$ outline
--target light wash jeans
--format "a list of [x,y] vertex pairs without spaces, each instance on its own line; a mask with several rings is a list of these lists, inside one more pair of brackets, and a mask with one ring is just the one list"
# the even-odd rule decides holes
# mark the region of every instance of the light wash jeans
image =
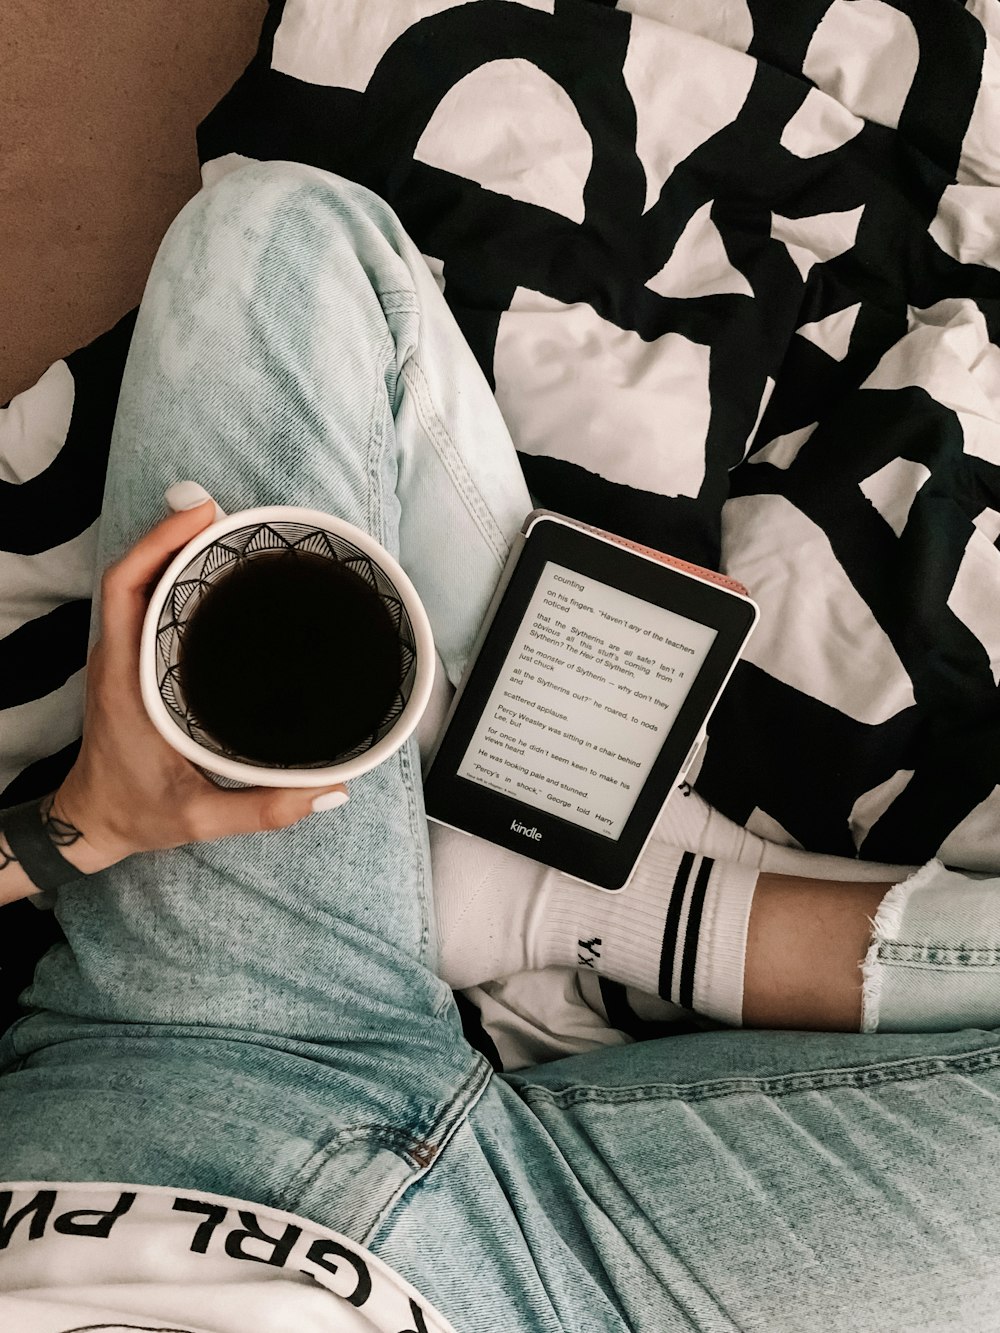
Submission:
[[[417,753],[413,744],[352,786],[349,806],[285,830],[135,857],[61,896],[56,909],[68,940],[43,959],[27,998],[32,1010],[0,1043],[0,1178],[140,1182],[217,1191],[301,1213],[364,1242],[435,1302],[462,1333],[640,1330],[996,1330],[1000,1308],[1000,1040],[986,1029],[937,1036],[711,1032],[595,1052],[497,1078],[464,1040],[450,993],[434,974],[432,902]],[[419,256],[387,206],[362,188],[299,165],[243,167],[191,201],[169,231],[150,278],[123,386],[106,492],[101,563],[113,559],[161,516],[164,487],[185,476],[201,481],[229,512],[258,503],[296,502],[342,514],[398,553],[426,601],[448,674],[457,679],[513,534],[529,505],[514,452],[488,389]]]

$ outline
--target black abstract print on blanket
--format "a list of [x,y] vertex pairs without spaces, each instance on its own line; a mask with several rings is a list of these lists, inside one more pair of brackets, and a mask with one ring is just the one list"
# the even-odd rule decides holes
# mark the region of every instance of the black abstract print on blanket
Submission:
[[681,6],[662,0],[345,0],[272,2],[256,61],[200,128],[199,149],[207,182],[248,158],[302,160],[366,184],[390,203],[427,258],[502,407],[537,502],[735,575],[761,603],[762,621],[715,717],[696,786],[717,808],[767,838],[843,855],[914,863],[935,855],[973,869],[1000,862],[1000,271],[1000,23],[988,0],[803,0],[725,0]]

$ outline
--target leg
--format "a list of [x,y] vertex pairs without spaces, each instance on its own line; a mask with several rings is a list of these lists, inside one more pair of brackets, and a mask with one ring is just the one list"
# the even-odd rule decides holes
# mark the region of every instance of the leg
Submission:
[[323,508],[360,525],[400,558],[429,610],[437,647],[452,681],[457,680],[515,533],[532,504],[506,427],[481,372],[423,260],[387,205],[361,186],[300,164],[272,163],[240,168],[191,202],[168,231],[147,285],[118,408],[100,535],[99,568],[111,563],[163,514],[163,490],[188,475],[204,484],[228,513],[262,503],[296,503]]
[[[935,861],[920,869],[853,861],[788,849],[724,845],[722,852],[741,852],[739,861],[717,859],[714,844],[686,819],[687,797],[672,799],[626,890],[608,895],[518,855],[437,826],[431,828],[441,973],[456,989],[547,967],[584,969],[732,1026],[840,1031],[948,1032],[1000,1022],[1000,879],[952,873]],[[702,871],[704,892],[693,927],[689,906]]]
[[[371,1241],[378,1255],[397,1266],[466,1333],[504,1327],[542,1333],[659,1333],[665,1329],[823,1333],[834,1327],[858,1333],[915,1328],[990,1333],[1000,1301],[1000,1177],[992,1145],[1000,1136],[1000,1045],[994,1032],[972,1031],[937,1036],[851,1036],[809,1033],[719,1032],[677,1037],[568,1059],[496,1080],[427,1177],[416,1184]],[[428,1235],[462,1236],[462,1261],[446,1265]]]
[[[245,168],[200,195],[173,224],[151,274],[120,400],[101,533],[101,566],[116,558],[162,513],[164,488],[181,475],[199,479],[229,512],[261,503],[297,502],[329,510],[365,529],[398,555],[401,499],[435,536],[444,525],[451,541],[411,542],[410,556],[443,608],[433,624],[451,670],[459,666],[499,572],[511,526],[524,498],[515,456],[504,428],[454,431],[452,399],[464,390],[473,412],[493,402],[480,375],[471,385],[457,354],[462,344],[447,316],[431,276],[387,207],[367,191],[310,169],[288,164]],[[227,919],[255,921],[261,896],[280,903],[287,930],[312,935],[312,921],[346,921],[416,960],[427,959],[429,943],[425,838],[412,746],[356,784],[347,810],[311,819],[307,827],[133,860],[110,874],[102,901],[148,893],[150,930],[166,911],[198,918],[175,926],[181,940],[202,939],[207,901],[218,902]],[[247,1025],[280,1026],[291,1005],[289,985],[246,997]],[[204,1020],[204,995],[189,1013],[186,976],[174,1006],[161,962],[155,1017]],[[179,877],[195,886],[207,875],[215,887],[164,903],[163,884]],[[462,567],[464,599],[453,604],[439,598],[457,564]],[[80,893],[61,905],[64,918],[91,908],[91,896]],[[254,958],[261,948],[255,925],[250,938],[226,943]],[[125,976],[125,1011],[136,1019],[133,977]],[[109,975],[102,968],[101,1017],[109,1017]],[[221,904],[216,879],[224,877],[234,897]],[[324,976],[344,974],[342,959],[323,968]],[[480,460],[491,494],[479,487]],[[318,960],[304,962],[303,983]],[[185,975],[191,960],[177,956]]]
[[[436,1135],[480,1067],[456,1028],[449,990],[433,975],[426,831],[414,744],[353,785],[350,806],[285,830],[130,859],[62,898],[57,909],[69,942],[44,958],[26,1001],[37,1012],[14,1027],[4,1054],[27,1063],[0,1082],[0,1120],[16,1127],[0,1150],[0,1174],[39,1174],[39,1143],[65,1145],[59,1175],[81,1178],[181,1179],[241,1193],[239,1135],[226,1156],[212,1130],[209,1149],[195,1148],[188,1114],[158,1115],[144,1152],[138,1106],[199,1097],[213,1123],[289,1125],[266,1151],[275,1159],[314,1152],[317,1126],[327,1142],[361,1123],[403,1143]],[[329,510],[365,528],[409,565],[428,605],[448,671],[458,673],[502,566],[508,540],[529,506],[513,449],[488,389],[422,261],[387,207],[366,190],[307,167],[265,163],[236,172],[194,199],[169,231],[150,277],[126,373],[113,442],[101,544],[103,566],[160,516],[165,486],[183,476],[200,480],[229,511],[264,502],[298,502]],[[418,510],[402,538],[400,507]],[[450,598],[458,568],[461,599]]]
[[[894,1035],[898,1031],[993,1027],[1000,1015],[1000,882],[965,878],[933,864],[895,889],[845,881],[850,873],[903,877],[905,870],[798,855],[783,855],[780,875],[764,872],[747,964],[747,998],[757,1011],[772,1002],[783,1027],[793,1015],[829,1022],[831,999],[842,1007],[844,1022],[859,1023],[863,979],[867,1035],[760,1032],[705,1033],[600,1052],[518,1072],[493,1083],[439,1161],[376,1233],[375,1248],[390,1264],[408,1262],[407,1275],[468,1333],[501,1323],[510,1328],[658,1333],[664,1329],[823,1333],[832,1326],[866,1332],[917,1327],[989,1333],[1000,1301],[1000,1186],[990,1147],[1000,1130],[1000,1044],[994,1031],[968,1030],[948,1035]],[[463,1235],[469,1269],[482,1275],[479,1287],[440,1263],[420,1238],[432,1232]],[[475,910],[477,929],[516,930],[519,917],[509,897],[503,913]],[[537,911],[542,883],[516,907]],[[825,995],[815,994],[815,969],[825,976]],[[607,896],[575,886],[601,903]],[[503,882],[492,864],[488,883]]]

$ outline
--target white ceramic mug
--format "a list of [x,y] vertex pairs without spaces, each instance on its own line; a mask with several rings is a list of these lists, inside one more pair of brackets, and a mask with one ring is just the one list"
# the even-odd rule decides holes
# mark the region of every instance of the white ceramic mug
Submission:
[[[434,679],[435,650],[429,620],[413,585],[397,561],[382,546],[357,527],[322,511],[292,506],[262,506],[227,516],[216,504],[215,520],[178,552],[155,587],[144,618],[139,664],[142,699],[149,717],[166,742],[191,761],[229,785],[316,787],[348,781],[368,771],[393,754],[412,734],[430,698]],[[259,554],[296,547],[348,561],[378,592],[400,626],[402,669],[397,698],[370,743],[365,743],[324,767],[267,766],[241,757],[216,742],[200,725],[186,705],[177,667],[185,625],[207,589],[239,562]],[[169,489],[166,499],[171,508],[183,507],[201,488],[187,481]]]

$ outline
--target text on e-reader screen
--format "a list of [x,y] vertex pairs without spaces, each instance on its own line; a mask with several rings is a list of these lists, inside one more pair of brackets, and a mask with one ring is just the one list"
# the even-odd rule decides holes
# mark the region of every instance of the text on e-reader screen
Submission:
[[647,775],[712,644],[718,631],[548,560],[457,772],[459,776],[610,838],[619,837]]

